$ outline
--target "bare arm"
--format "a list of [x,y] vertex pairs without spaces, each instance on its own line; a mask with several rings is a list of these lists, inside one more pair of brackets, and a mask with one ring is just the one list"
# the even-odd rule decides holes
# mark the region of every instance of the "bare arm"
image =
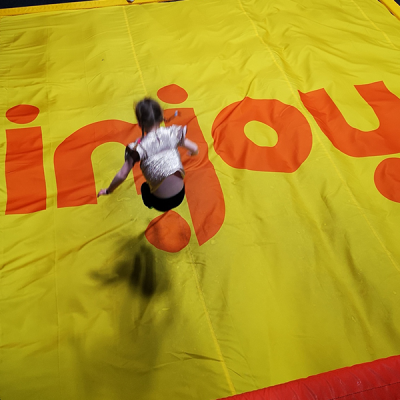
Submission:
[[136,157],[128,157],[122,167],[119,171],[115,176],[107,189],[101,189],[98,194],[97,197],[99,197],[103,195],[111,194],[122,182],[124,182],[134,165],[137,160],[138,162],[138,154],[136,159]]
[[198,153],[198,148],[197,144],[193,142],[186,138],[185,137],[183,147],[188,150],[188,154],[191,155],[197,155]]

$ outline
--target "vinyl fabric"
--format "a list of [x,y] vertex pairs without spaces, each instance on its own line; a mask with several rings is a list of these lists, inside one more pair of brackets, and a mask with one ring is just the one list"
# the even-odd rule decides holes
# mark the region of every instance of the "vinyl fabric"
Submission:
[[[400,84],[398,78],[400,31],[399,20],[377,1],[189,0],[177,2],[104,7],[87,10],[69,10],[0,17],[0,398],[16,400],[216,399],[271,386],[344,367],[400,354],[400,247],[400,197],[398,116],[400,112]],[[147,95],[159,100],[174,124],[188,125],[187,137],[199,144],[199,156],[181,155],[185,169],[186,200],[173,211],[163,214],[143,206],[139,190],[143,180],[139,166],[112,195],[96,198],[98,190],[106,188],[124,161],[125,145],[141,135],[134,113],[134,104]]]

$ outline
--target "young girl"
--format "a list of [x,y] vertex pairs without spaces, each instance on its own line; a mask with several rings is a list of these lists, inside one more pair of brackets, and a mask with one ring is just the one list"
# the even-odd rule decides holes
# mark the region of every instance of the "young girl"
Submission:
[[107,189],[101,189],[97,196],[110,194],[125,180],[136,162],[140,162],[140,166],[146,181],[141,187],[143,201],[146,206],[164,212],[176,207],[183,201],[185,195],[184,178],[184,171],[179,152],[177,148],[181,146],[187,149],[190,155],[198,155],[198,146],[186,138],[186,126],[173,125],[169,127],[159,127],[164,120],[162,109],[157,102],[149,98],[145,98],[137,104],[135,111],[138,123],[142,130],[142,137],[127,146],[125,153],[125,162],[120,170],[116,175]]

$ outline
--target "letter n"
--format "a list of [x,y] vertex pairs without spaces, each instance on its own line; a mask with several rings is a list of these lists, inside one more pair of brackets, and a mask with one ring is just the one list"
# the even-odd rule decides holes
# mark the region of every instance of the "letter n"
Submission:
[[[137,125],[118,120],[107,120],[90,124],[76,131],[62,142],[55,151],[54,158],[54,162],[57,187],[57,205],[59,208],[66,207],[79,206],[87,204],[97,204],[96,190],[93,169],[91,159],[92,152],[100,145],[109,142],[118,142],[125,145],[133,140],[134,136],[139,134],[139,130],[135,133],[135,126]],[[123,156],[121,153],[121,166],[123,161]]]

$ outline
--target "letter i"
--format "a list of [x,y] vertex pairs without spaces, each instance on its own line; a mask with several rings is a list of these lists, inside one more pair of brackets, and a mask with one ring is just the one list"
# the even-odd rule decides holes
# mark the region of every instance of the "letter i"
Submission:
[[[7,196],[6,214],[23,214],[30,213],[46,209],[46,188],[43,163],[43,151],[42,132],[40,127],[24,127],[15,129],[6,129],[6,135],[7,143],[5,169]],[[9,121],[18,124],[27,124],[35,120],[39,113],[39,108],[29,105],[18,105],[6,111],[6,116]]]

